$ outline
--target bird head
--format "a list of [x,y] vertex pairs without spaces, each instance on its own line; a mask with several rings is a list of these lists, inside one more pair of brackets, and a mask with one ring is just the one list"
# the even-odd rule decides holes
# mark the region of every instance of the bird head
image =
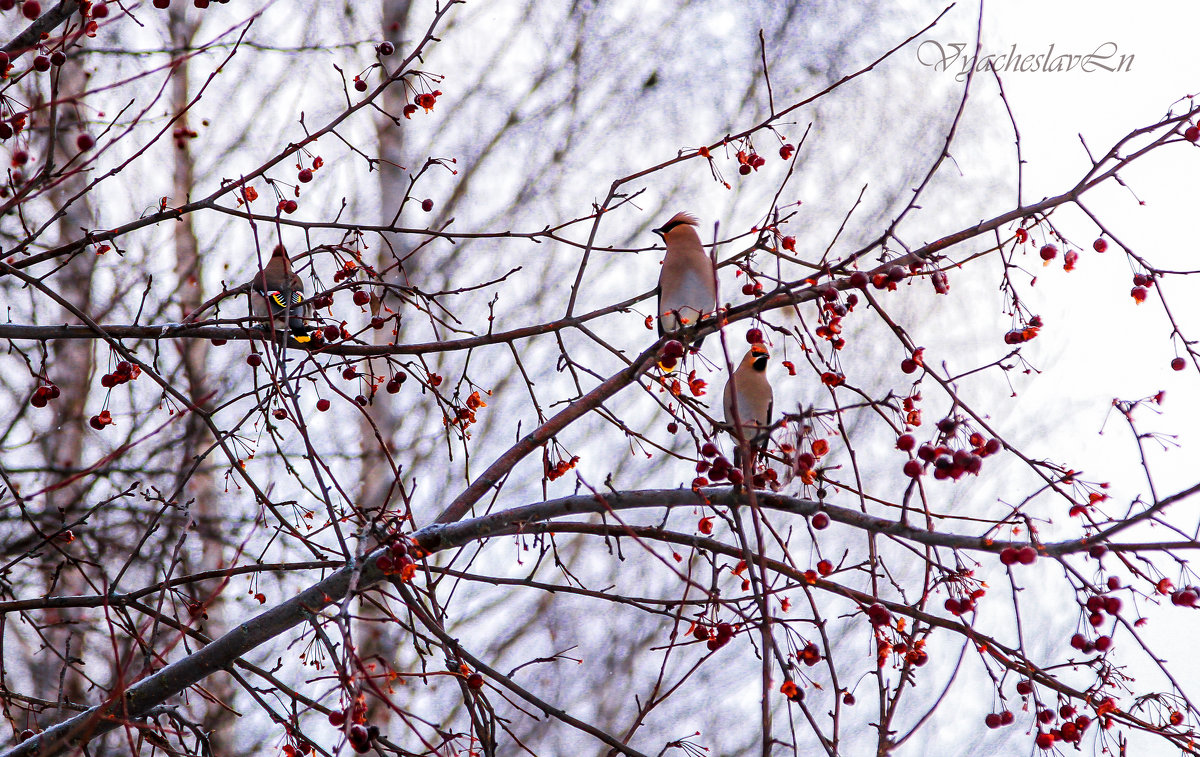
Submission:
[[665,242],[669,233],[676,228],[683,226],[687,226],[694,227],[699,225],[699,221],[693,216],[685,212],[681,212],[676,214],[665,224],[661,228],[652,229],[652,232],[660,236]]
[[766,370],[769,359],[769,352],[766,346],[761,343],[754,343],[751,347],[746,357],[751,361],[753,369],[758,372],[762,372]]

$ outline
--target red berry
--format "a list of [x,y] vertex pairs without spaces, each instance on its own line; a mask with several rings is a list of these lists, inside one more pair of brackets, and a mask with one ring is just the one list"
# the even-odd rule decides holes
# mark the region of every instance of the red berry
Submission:
[[89,424],[93,429],[98,430],[102,430],[106,426],[98,416],[94,416],[89,419]]
[[995,713],[990,713],[985,718],[985,725],[990,729],[995,729],[1001,727],[1001,718],[999,714]]
[[262,363],[262,357],[256,353],[252,353],[246,357],[246,363],[252,367],[258,368]]
[[100,2],[92,6],[90,15],[94,18],[99,19],[104,18],[108,16],[108,8],[106,2]]
[[867,609],[867,615],[872,625],[876,626],[880,626],[889,624],[891,620],[891,613],[885,606],[879,603],[871,604]]
[[298,203],[294,200],[289,199],[289,200],[284,201],[282,208],[285,213],[290,214],[294,213],[298,208]]
[[60,50],[55,50],[50,56],[50,61],[53,66],[62,66],[66,61],[66,55]]
[[907,460],[903,467],[903,473],[907,476],[914,479],[920,477],[923,471],[923,467],[920,461],[916,460]]
[[1000,560],[1003,565],[1010,566],[1018,562],[1018,550],[1013,547],[1005,547],[1000,553]]
[[674,422],[667,423],[666,429],[668,433],[674,434],[678,432],[678,424]]
[[1136,303],[1140,303],[1144,302],[1148,294],[1148,290],[1144,287],[1138,286],[1131,289],[1130,295],[1134,299]]
[[952,597],[945,600],[944,606],[947,611],[954,615],[958,615],[962,613],[963,609],[958,599]]
[[324,336],[326,340],[331,342],[339,337],[341,332],[339,327],[335,325],[329,325],[324,327]]
[[661,354],[665,357],[681,358],[685,355],[685,350],[681,342],[672,339],[664,343],[661,350]]
[[376,49],[381,56],[389,56],[393,54],[395,50],[394,46],[391,42],[385,41],[379,44]]
[[209,0],[194,0],[194,6],[200,9],[204,9],[208,7],[210,3]]
[[1017,557],[1019,562],[1024,565],[1029,565],[1036,561],[1037,557],[1037,552],[1035,548],[1031,546],[1026,546],[1018,550]]
[[791,236],[784,236],[781,241],[781,245],[784,250],[791,251],[795,251],[795,238]]
[[1099,636],[1094,643],[1096,650],[1103,652],[1108,651],[1112,645],[1112,639],[1108,636]]
[[379,330],[383,328],[385,324],[385,318],[378,316],[376,316],[371,319],[371,327],[376,330]]
[[897,449],[903,451],[910,451],[914,449],[916,444],[915,437],[911,434],[904,434],[897,438],[896,447]]
[[742,290],[741,290],[744,295],[750,295],[754,294],[755,290],[754,284],[748,282],[742,286]]
[[353,298],[354,304],[360,306],[364,306],[368,304],[370,300],[369,294],[363,290],[354,291]]
[[313,174],[311,170],[307,168],[299,170],[298,177],[298,181],[302,183],[306,183],[311,182],[313,178]]
[[751,344],[759,344],[763,343],[763,334],[760,328],[750,328],[746,334],[746,341]]
[[466,682],[469,689],[474,690],[478,690],[482,688],[484,684],[484,677],[480,674],[476,672],[469,675]]
[[868,283],[867,274],[861,271],[856,271],[851,274],[849,281],[850,285],[855,288],[864,289]]
[[84,152],[91,150],[95,145],[95,139],[86,133],[80,133],[76,139],[76,145],[79,151]]
[[812,524],[815,529],[822,530],[829,526],[830,520],[827,514],[823,513],[816,513],[812,519]]
[[1039,251],[1039,255],[1043,261],[1050,261],[1056,257],[1058,250],[1056,246],[1052,244],[1046,244]]
[[718,449],[714,443],[710,442],[705,442],[701,448],[701,455],[704,457],[715,457],[718,453]]
[[752,169],[749,164],[742,164],[739,168],[739,174],[744,175],[749,175]]
[[821,576],[829,576],[834,570],[832,563],[826,559],[821,559],[817,565],[817,570]]
[[41,12],[40,2],[36,0],[25,0],[22,10],[23,15],[30,20],[35,20],[40,16]]
[[1016,688],[1017,693],[1023,696],[1026,696],[1032,693],[1033,687],[1032,682],[1028,680],[1022,680],[1017,683]]
[[48,57],[42,55],[38,55],[33,60],[33,68],[39,72],[44,72],[50,69],[50,63]]
[[330,406],[330,402],[327,398],[322,398],[317,401],[316,405],[316,409],[321,412],[325,412],[329,410]]
[[1052,748],[1055,740],[1054,734],[1047,732],[1042,732],[1037,735],[1035,742],[1038,747],[1043,750],[1048,750]]
[[434,206],[433,200],[429,199],[424,199],[421,204],[421,207],[424,212],[431,212]]
[[331,726],[339,727],[345,723],[345,716],[344,712],[335,710],[330,713],[328,717],[328,721]]
[[354,81],[353,85],[356,91],[362,92],[367,90],[368,86],[366,82],[360,78],[356,77]]
[[362,394],[355,396],[354,401],[361,406],[365,407],[368,403],[368,399]]
[[170,0],[153,0],[153,6],[160,9],[164,9],[169,8]]
[[1193,143],[1200,139],[1200,130],[1195,126],[1191,126],[1184,131],[1184,139]]
[[730,483],[735,486],[741,486],[744,481],[744,475],[741,469],[733,468],[728,471],[726,475],[727,478]]
[[1096,252],[1101,253],[1105,252],[1107,250],[1108,244],[1106,240],[1102,238],[1097,238],[1093,243],[1093,248]]
[[357,372],[353,366],[347,366],[342,372],[342,377],[347,380],[351,380],[357,377]]
[[1074,633],[1070,640],[1070,645],[1077,650],[1083,650],[1087,645],[1087,639],[1080,633]]
[[47,397],[39,390],[30,398],[30,404],[36,408],[42,408],[47,406],[48,402]]
[[23,729],[19,735],[19,740],[23,741],[33,737],[36,733],[31,729]]
[[391,394],[395,394],[398,393],[401,387],[401,384],[395,377],[387,382],[385,387],[387,392]]
[[916,361],[911,358],[906,358],[902,360],[900,367],[903,373],[908,374],[914,373],[919,367]]
[[1180,371],[1185,370],[1186,364],[1185,360],[1181,357],[1175,357],[1171,362],[1171,368],[1176,371]]

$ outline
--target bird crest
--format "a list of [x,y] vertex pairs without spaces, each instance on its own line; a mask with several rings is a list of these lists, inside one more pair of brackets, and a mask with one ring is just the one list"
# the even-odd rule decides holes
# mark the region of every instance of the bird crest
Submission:
[[661,236],[665,239],[666,234],[675,228],[681,225],[687,225],[695,227],[699,225],[699,220],[694,216],[686,212],[679,212],[673,216],[661,227],[656,229],[652,229],[652,232]]
[[680,212],[675,215],[667,222],[666,226],[672,226],[681,224],[685,224],[695,226],[699,226],[699,220],[692,214],[685,212]]

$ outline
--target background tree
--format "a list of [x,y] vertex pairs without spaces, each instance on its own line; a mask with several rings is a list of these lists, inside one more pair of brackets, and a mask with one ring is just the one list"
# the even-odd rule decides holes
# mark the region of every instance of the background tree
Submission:
[[[1143,419],[1164,397],[1113,403],[1133,431],[1143,484],[1085,474],[1068,447],[1044,449],[1039,435],[1073,417],[1048,397],[1032,430],[1009,415],[1009,395],[1041,390],[1033,352],[1055,329],[1037,313],[1041,290],[1070,291],[1072,272],[1130,261],[1134,302],[1149,301],[1169,322],[1181,369],[1196,368],[1186,309],[1167,293],[1189,267],[1141,250],[1092,211],[1089,197],[1159,153],[1180,154],[1200,137],[1190,99],[1103,149],[1072,183],[1040,201],[1027,198],[1019,138],[1003,179],[992,149],[976,154],[961,144],[1010,144],[994,124],[1020,132],[994,73],[903,87],[930,32],[962,35],[977,19],[930,9],[920,21],[870,6],[854,14],[810,3],[542,4],[384,3],[379,7],[152,3],[23,2],[0,15],[28,26],[6,44],[0,134],[10,167],[0,203],[0,282],[8,308],[3,445],[3,705],[16,738],[5,754],[178,751],[608,754],[922,751],[968,709],[990,742],[1112,748],[1143,738],[1190,750],[1196,712],[1179,669],[1145,635],[1147,607],[1196,603],[1185,555],[1196,544],[1187,509],[1198,484],[1164,490]],[[721,312],[698,327],[710,339],[671,373],[657,365],[678,347],[654,336],[652,228],[681,208],[697,211],[719,272]],[[770,344],[777,422],[765,464],[735,471],[714,398],[750,341]],[[245,316],[246,283],[280,243],[287,247],[317,314],[311,343],[281,342]]]

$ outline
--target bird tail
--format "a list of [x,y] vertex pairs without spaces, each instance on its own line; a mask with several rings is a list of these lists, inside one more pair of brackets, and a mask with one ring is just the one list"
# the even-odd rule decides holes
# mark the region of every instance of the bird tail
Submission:
[[294,316],[289,319],[288,324],[289,330],[294,340],[300,343],[306,343],[311,341],[310,330],[299,317]]

